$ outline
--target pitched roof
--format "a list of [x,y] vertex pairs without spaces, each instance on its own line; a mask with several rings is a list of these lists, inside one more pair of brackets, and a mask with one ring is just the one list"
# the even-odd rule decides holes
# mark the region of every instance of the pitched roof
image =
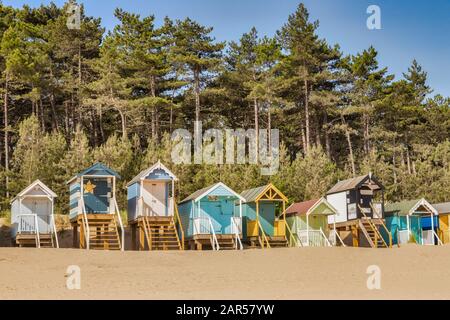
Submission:
[[287,208],[286,213],[288,215],[301,214],[305,214],[321,199],[312,199],[314,200],[310,200],[302,202],[294,203],[290,206]]
[[220,186],[224,187],[226,189],[231,193],[241,200],[245,201],[245,199],[223,183],[222,182],[218,182],[218,183],[212,185],[198,190],[193,193],[184,199],[179,203],[181,203],[193,200],[193,201],[197,201],[202,198],[215,189]]
[[263,185],[265,186],[262,186],[246,190],[242,191],[240,195],[244,198],[246,202],[254,202],[259,195],[266,189],[268,185]]
[[244,198],[246,203],[255,202],[261,196],[269,190],[271,189],[279,195],[283,200],[287,202],[288,200],[284,194],[279,190],[271,183],[269,183],[269,184],[255,188],[250,189],[242,191],[240,195]]
[[92,171],[101,170],[106,171],[109,175],[114,176],[119,179],[121,178],[119,174],[115,171],[108,167],[102,163],[100,162],[98,162],[96,163],[90,167],[72,177],[67,183],[69,183],[75,179],[82,176],[87,175]]
[[450,202],[448,202],[444,203],[432,204],[432,206],[436,209],[439,214],[450,214]]
[[[319,199],[315,199],[297,203],[292,204],[286,211],[286,215],[290,216],[293,215],[302,215],[316,213],[314,214],[332,215],[337,213],[336,209],[326,200],[327,199],[323,197]],[[319,208],[323,208],[319,211],[315,211]]]
[[337,182],[327,193],[327,194],[331,194],[345,191],[353,189],[357,187],[368,179],[369,179],[376,184],[381,188],[382,186],[377,181],[371,174],[368,174],[360,176],[357,177],[344,180]]
[[32,183],[16,195],[11,201],[12,202],[17,198],[25,195],[31,190],[37,186],[41,187],[41,189],[51,197],[53,198],[57,197],[56,193],[55,193],[41,181],[38,179]]
[[178,180],[176,176],[166,167],[158,160],[159,161],[149,168],[143,170],[130,181],[127,185],[128,186],[137,182],[146,177],[150,174],[155,170],[157,169],[161,169],[165,171],[172,179],[176,181]]
[[[437,214],[436,209],[424,199],[417,199],[415,200],[406,200],[399,202],[393,203],[389,203],[385,204],[385,213],[389,214],[389,213],[401,215],[402,216],[411,215],[416,212],[416,213],[431,214],[429,213]],[[417,208],[424,207],[427,212],[417,212]]]

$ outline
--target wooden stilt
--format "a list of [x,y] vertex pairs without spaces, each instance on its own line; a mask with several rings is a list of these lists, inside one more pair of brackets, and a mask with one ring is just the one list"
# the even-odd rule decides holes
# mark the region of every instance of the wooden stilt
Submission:
[[73,232],[72,231],[73,236],[72,243],[73,241],[72,246],[73,248],[77,248],[79,244],[78,243],[78,225],[76,224],[72,224]]
[[131,227],[131,248],[134,252],[136,249],[136,228],[137,224],[132,224]]
[[139,229],[139,249],[140,251],[145,250],[145,239],[144,230],[142,226],[140,225],[138,229]]
[[355,224],[354,226],[351,226],[352,234],[353,247],[359,247],[359,237],[358,228]]

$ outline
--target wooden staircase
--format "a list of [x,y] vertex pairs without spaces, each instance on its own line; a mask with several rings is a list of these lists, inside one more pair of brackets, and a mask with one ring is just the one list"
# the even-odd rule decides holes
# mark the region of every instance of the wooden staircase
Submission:
[[[178,234],[174,219],[173,217],[155,217],[143,216],[139,218],[138,225],[144,232],[149,251],[150,250],[182,250],[182,243]],[[145,244],[142,240],[141,245]]]
[[369,243],[372,248],[389,248],[388,244],[387,244],[379,231],[378,227],[368,219],[361,219],[359,222],[359,227],[361,231],[362,231]]
[[[121,250],[120,238],[115,220],[114,215],[110,214],[88,214],[87,216],[89,232],[89,249],[98,250]],[[80,227],[80,248],[86,248],[87,246],[85,238],[85,227],[83,215],[78,216],[78,224]]]
[[39,242],[40,248],[54,248],[55,246],[53,239],[52,234],[39,234],[39,241],[36,234],[17,234],[16,237],[16,244],[20,247],[38,247],[38,240]]

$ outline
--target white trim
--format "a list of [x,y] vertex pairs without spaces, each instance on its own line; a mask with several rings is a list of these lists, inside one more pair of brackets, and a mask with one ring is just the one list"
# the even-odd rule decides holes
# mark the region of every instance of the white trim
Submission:
[[[55,193],[41,181],[38,179],[32,183],[24,189],[11,200],[11,203],[14,202],[17,198],[25,196],[30,197],[39,197],[41,196],[39,195],[26,195],[30,190],[37,186],[40,186],[47,195],[53,198],[57,197],[56,193]],[[40,197],[45,197],[46,196],[42,196]]]
[[323,197],[317,201],[307,212],[306,214],[307,216],[311,214],[315,209],[323,203],[324,204],[334,213],[326,214],[320,213],[323,215],[329,216],[332,215],[336,215],[337,213],[336,209]]
[[157,169],[161,169],[165,171],[171,178],[172,181],[178,181],[178,178],[165,166],[158,160],[159,161],[152,166],[139,174],[132,179],[131,180],[127,185],[127,187],[131,185],[130,182],[137,183],[137,182],[132,182],[138,178],[139,178],[140,182],[144,180],[152,180],[150,179],[145,179],[145,177],[149,175],[152,172]]
[[202,194],[197,197],[198,198],[192,199],[196,202],[200,200],[212,191],[219,187],[220,186],[224,187],[227,190],[233,194],[241,200],[245,202],[246,201],[243,197],[227,186],[223,183],[222,182],[218,182],[212,186]]
[[408,213],[408,215],[412,215],[417,212],[417,208],[421,206],[426,207],[424,208],[428,211],[425,213],[422,214],[424,215],[429,214],[436,215],[437,217],[438,213],[437,210],[427,201],[423,198],[422,198],[412,207]]

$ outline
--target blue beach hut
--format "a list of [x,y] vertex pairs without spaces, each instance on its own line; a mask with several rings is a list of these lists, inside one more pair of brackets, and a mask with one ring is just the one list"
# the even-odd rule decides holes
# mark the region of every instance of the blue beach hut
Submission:
[[409,200],[393,203],[389,203],[385,205],[385,213],[386,225],[392,235],[393,243],[398,244],[405,244],[409,242],[414,242],[421,245],[429,245],[442,244],[438,236],[439,230],[439,224],[438,213],[434,207],[429,202],[424,199],[420,199],[418,200]]
[[73,227],[73,231],[74,247],[90,249],[98,249],[123,250],[124,230],[116,198],[116,180],[121,177],[113,170],[101,163],[95,163],[94,165],[79,173],[68,181],[70,192],[70,220]]
[[242,203],[245,199],[223,183],[220,182],[208,187],[198,190],[180,202],[178,207],[186,239],[190,249],[194,249],[201,250],[207,248],[212,248],[213,250],[232,249],[243,249],[241,241],[242,231]]

